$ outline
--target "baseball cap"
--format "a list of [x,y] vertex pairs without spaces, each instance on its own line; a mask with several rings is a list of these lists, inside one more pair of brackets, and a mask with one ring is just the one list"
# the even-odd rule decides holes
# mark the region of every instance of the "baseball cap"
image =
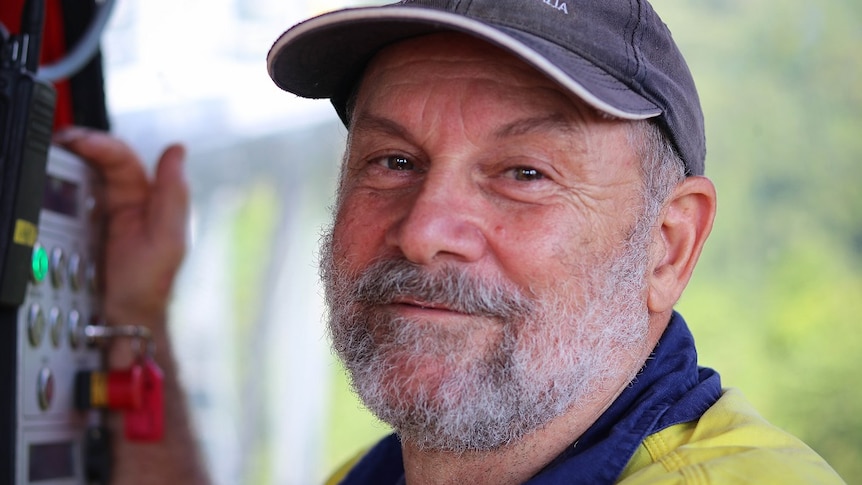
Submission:
[[395,42],[427,34],[450,31],[466,33],[495,45],[515,55],[596,109],[621,119],[636,120],[654,118],[672,142],[683,161],[688,175],[699,175],[704,173],[705,139],[703,116],[697,92],[689,69],[668,29],[646,0],[404,0],[390,5],[344,9],[324,14],[295,25],[277,39],[268,53],[268,72],[278,87],[302,97],[329,98],[344,123],[348,123],[346,110],[348,99],[368,63],[380,49]]

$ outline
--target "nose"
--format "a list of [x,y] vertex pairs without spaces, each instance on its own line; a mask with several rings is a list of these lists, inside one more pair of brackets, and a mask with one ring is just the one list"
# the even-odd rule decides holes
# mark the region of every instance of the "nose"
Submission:
[[481,199],[478,188],[474,187],[468,178],[457,177],[451,172],[435,172],[431,170],[413,196],[405,201],[409,205],[402,218],[390,227],[386,235],[387,243],[398,248],[407,259],[417,264],[429,264],[447,259],[464,262],[476,261],[481,258],[486,249],[486,240],[482,230]]

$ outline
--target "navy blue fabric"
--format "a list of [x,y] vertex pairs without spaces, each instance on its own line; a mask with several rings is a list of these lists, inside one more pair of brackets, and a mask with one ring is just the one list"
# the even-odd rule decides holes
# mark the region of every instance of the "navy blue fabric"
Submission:
[[[648,436],[675,424],[696,420],[721,397],[720,376],[713,369],[698,367],[693,337],[682,317],[675,311],[668,327],[641,372],[592,426],[565,451],[528,482],[529,485],[572,484],[610,484],[615,482],[642,441]],[[343,480],[342,484],[397,485],[404,482],[400,442],[395,434],[382,440],[364,456]]]

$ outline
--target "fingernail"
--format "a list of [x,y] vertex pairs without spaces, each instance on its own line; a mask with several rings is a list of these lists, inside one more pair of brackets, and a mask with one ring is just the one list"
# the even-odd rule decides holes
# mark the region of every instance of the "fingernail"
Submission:
[[78,140],[86,136],[89,130],[85,128],[77,126],[72,126],[70,127],[62,128],[53,134],[52,141],[59,144],[67,144]]

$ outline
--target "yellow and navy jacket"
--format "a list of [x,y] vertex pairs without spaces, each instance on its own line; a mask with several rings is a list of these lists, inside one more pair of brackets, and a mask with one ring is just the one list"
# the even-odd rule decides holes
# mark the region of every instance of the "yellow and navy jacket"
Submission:
[[[593,425],[564,452],[526,483],[530,485],[585,484],[663,485],[668,484],[814,484],[823,485],[844,483],[834,470],[815,452],[795,437],[771,425],[754,411],[738,390],[722,388],[719,375],[711,369],[698,366],[694,340],[682,317],[674,312],[668,327],[642,371]],[[357,460],[336,473],[328,483],[382,485],[399,485],[404,483],[401,449],[397,434],[385,438]]]

